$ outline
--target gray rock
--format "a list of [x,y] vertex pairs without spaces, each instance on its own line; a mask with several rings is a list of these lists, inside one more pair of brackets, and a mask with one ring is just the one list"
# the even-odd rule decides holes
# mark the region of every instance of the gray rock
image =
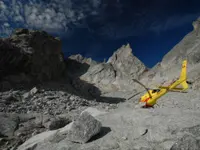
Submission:
[[38,89],[35,87],[30,90],[30,91],[23,94],[23,98],[26,99],[32,96],[38,92]]
[[195,137],[190,135],[184,135],[181,139],[172,146],[170,150],[199,150],[200,148],[200,140],[195,139]]
[[19,118],[16,116],[11,115],[3,113],[0,113],[0,136],[3,137],[10,137],[14,136],[14,133],[18,126],[19,122]]
[[124,45],[115,52],[114,51],[113,55],[109,58],[108,63],[111,63],[118,72],[121,72],[121,76],[127,76],[127,75],[131,77],[131,78],[138,79],[140,75],[146,71],[147,71],[147,69],[145,65],[136,57],[132,54],[132,50],[129,44],[125,45]]
[[76,121],[74,121],[69,131],[66,132],[66,138],[71,141],[81,143],[85,143],[90,140],[93,136],[99,133],[101,128],[102,124],[87,112],[83,112]]
[[38,134],[29,139],[17,148],[19,149],[17,150],[26,150],[33,149],[33,150],[38,146],[36,145],[40,144],[46,140],[46,141],[56,134],[57,131],[56,130],[54,131],[49,131]]
[[33,95],[37,93],[38,91],[38,90],[35,86],[32,90],[31,88],[30,94]]
[[69,58],[69,59],[74,60],[78,62],[83,64],[84,63],[88,64],[89,65],[95,65],[99,63],[93,60],[91,59],[93,58],[86,58],[81,55],[82,54],[78,54],[76,55],[71,55]]
[[50,119],[50,120],[47,125],[46,127],[50,130],[53,130],[61,128],[70,123],[72,121],[68,118],[65,118],[58,117],[54,118]]
[[5,99],[5,103],[7,104],[11,104],[13,102],[17,102],[21,100],[21,97],[18,95],[14,93],[10,93],[10,94],[5,96],[5,97],[2,98]]

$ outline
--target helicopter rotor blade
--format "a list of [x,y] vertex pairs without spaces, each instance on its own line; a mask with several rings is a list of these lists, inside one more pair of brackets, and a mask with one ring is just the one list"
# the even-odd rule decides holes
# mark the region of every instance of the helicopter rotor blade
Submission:
[[141,86],[145,88],[145,89],[148,93],[150,98],[152,98],[152,97],[149,91],[149,88],[148,88],[143,84],[136,79],[131,79],[134,81],[141,85]]

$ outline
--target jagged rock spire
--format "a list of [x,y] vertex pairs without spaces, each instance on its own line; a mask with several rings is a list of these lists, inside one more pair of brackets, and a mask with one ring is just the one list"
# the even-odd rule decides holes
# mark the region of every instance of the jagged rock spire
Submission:
[[200,16],[197,20],[192,23],[194,30],[196,33],[197,36],[199,34],[200,22]]
[[127,45],[123,45],[123,46],[113,53],[113,55],[109,58],[108,63],[110,63],[117,69],[115,70],[119,70],[123,73],[122,74],[133,77],[133,78],[137,78],[146,70],[146,66],[136,57],[133,55],[132,50],[129,43]]

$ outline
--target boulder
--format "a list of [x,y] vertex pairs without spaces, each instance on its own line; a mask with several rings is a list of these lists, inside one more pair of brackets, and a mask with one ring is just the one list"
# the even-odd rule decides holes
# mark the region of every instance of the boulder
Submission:
[[3,113],[0,113],[0,137],[13,137],[14,135],[14,133],[18,126],[19,122],[19,118],[16,116],[11,115]]
[[107,112],[96,109],[98,108],[89,107],[88,108],[83,111],[83,112],[87,112],[94,117],[101,115],[103,115],[107,113]]
[[75,120],[71,126],[71,128],[65,133],[66,135],[66,139],[67,139],[73,142],[84,143],[85,143],[90,140],[93,136],[99,133],[102,126],[101,122],[100,122],[97,120],[87,112],[83,112],[79,117],[77,120]]

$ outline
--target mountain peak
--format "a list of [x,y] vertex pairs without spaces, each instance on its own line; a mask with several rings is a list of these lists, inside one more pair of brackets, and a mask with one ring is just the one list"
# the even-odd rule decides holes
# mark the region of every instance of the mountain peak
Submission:
[[127,45],[123,45],[118,49],[116,49],[118,50],[114,52],[112,56],[108,59],[108,63],[110,63],[118,59],[122,60],[123,59],[124,60],[131,56],[133,56],[132,51],[132,50],[129,43]]
[[200,26],[200,16],[197,20],[192,23],[194,30],[194,31],[198,32],[196,33],[198,34]]
[[109,58],[108,63],[111,63],[116,69],[121,71],[122,73],[126,75],[130,75],[133,78],[137,78],[146,70],[146,66],[136,57],[133,55],[132,50],[129,43],[127,45],[123,45],[113,53],[113,55]]

